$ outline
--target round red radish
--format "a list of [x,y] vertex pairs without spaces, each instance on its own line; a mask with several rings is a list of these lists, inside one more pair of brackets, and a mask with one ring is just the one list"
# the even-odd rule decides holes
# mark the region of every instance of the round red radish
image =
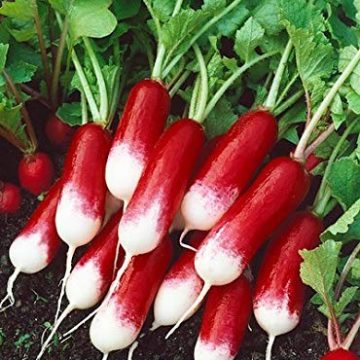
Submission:
[[170,97],[166,88],[158,81],[147,79],[139,82],[131,89],[119,125],[115,134],[107,162],[106,167],[106,183],[111,193],[116,197],[127,202],[130,200],[139,180],[153,148],[164,128],[170,109]]
[[1,181],[0,182],[0,214],[11,214],[15,213],[19,210],[21,203],[21,196],[20,189],[16,186],[10,183],[5,183]]
[[[154,305],[154,318],[153,329],[163,326],[167,326],[176,324],[183,314],[192,304],[198,296],[203,286],[203,281],[197,274],[195,270],[194,263],[195,252],[191,251],[183,251],[179,258],[171,267],[167,273],[157,293]],[[206,235],[204,232],[196,232],[191,236],[190,245],[196,247],[200,244]]]
[[352,352],[349,351],[344,349],[337,349],[326,354],[320,359],[323,360],[359,360],[359,356],[358,356]]
[[202,320],[199,336],[195,347],[194,360],[231,360],[235,359],[248,326],[249,321],[252,311],[252,304],[251,289],[248,280],[243,276],[228,285],[213,287],[209,292]]
[[167,234],[178,209],[194,165],[204,142],[204,132],[201,125],[190,119],[181,119],[171,125],[162,136],[154,149],[134,194],[128,205],[119,225],[119,239],[127,255],[133,256],[152,251]]
[[307,158],[305,164],[305,169],[309,172],[310,172],[317,167],[320,163],[324,161],[322,158],[318,157],[314,154],[310,154]]
[[52,162],[49,156],[44,153],[39,152],[34,154],[25,155],[19,164],[18,170],[19,180],[22,187],[28,191],[35,195],[39,195],[43,192],[47,191],[50,187],[53,181],[54,177],[54,170]]
[[122,278],[121,282],[109,299],[105,299],[98,312],[91,324],[90,331],[90,337],[92,342],[95,347],[105,354],[128,347],[135,341],[144,323],[157,291],[164,276],[172,256],[172,250],[170,239],[166,238],[157,249],[150,253],[134,257],[130,263]]
[[206,231],[210,230],[230,207],[245,188],[264,158],[276,141],[277,135],[277,124],[275,119],[268,111],[259,110],[248,112],[239,118],[229,131],[218,140],[216,145],[196,175],[182,202],[181,211],[185,220],[185,230],[197,229]]
[[47,120],[45,127],[45,132],[47,137],[51,143],[53,145],[61,149],[65,149],[69,144],[74,133],[74,128],[65,123],[54,114],[52,114]]
[[257,277],[256,288],[254,299],[254,312],[257,322],[269,335],[268,358],[270,358],[272,347],[275,337],[290,332],[298,325],[305,300],[305,293],[306,287],[302,282],[300,276],[300,267],[302,259],[298,252],[303,249],[313,249],[318,245],[320,233],[322,232],[323,226],[321,220],[310,212],[299,212],[292,217],[277,235],[271,243],[264,258],[262,266]]

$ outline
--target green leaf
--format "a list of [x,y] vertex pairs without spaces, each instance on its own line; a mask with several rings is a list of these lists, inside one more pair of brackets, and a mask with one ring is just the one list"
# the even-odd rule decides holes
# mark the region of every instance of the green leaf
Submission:
[[2,72],[5,67],[9,46],[8,44],[4,44],[0,43],[0,73]]
[[214,31],[215,35],[219,38],[222,36],[229,37],[233,35],[240,27],[248,16],[249,15],[249,11],[244,4],[240,4],[237,6],[223,18],[214,26]]
[[332,118],[334,122],[335,126],[337,130],[345,120],[347,115],[344,109],[342,100],[339,94],[336,94],[330,108],[332,114]]
[[341,247],[341,243],[330,240],[313,250],[303,250],[299,252],[304,261],[302,263],[300,273],[302,281],[322,296],[323,299],[329,297],[329,293],[334,284],[337,266],[338,264]]
[[253,16],[260,24],[264,28],[266,33],[270,35],[276,35],[283,29],[283,25],[281,24],[280,17],[279,0],[269,0],[260,3],[254,10]]
[[[357,50],[354,46],[349,46],[342,49],[340,50],[339,61],[339,62],[338,66],[340,71],[343,71],[356,54]],[[352,73],[349,78],[350,79],[349,81],[352,88],[356,93],[360,95],[360,64],[358,64],[354,69]]]
[[332,192],[332,194],[339,202],[342,206],[344,210],[348,209],[355,202],[360,198],[360,165],[353,159],[349,157],[345,157],[338,160],[333,163],[329,171],[329,175],[327,180]]
[[63,103],[58,109],[56,115],[65,123],[71,126],[75,126],[83,124],[82,123],[82,114],[81,103]]
[[236,36],[234,49],[237,54],[243,61],[247,62],[253,58],[256,54],[254,50],[260,43],[265,33],[264,28],[251,16],[245,23],[240,30],[237,31]]
[[113,11],[115,15],[118,20],[122,20],[130,18],[134,16],[139,12],[141,5],[141,0],[116,0],[118,1],[113,1],[112,8],[111,8]]
[[360,280],[360,259],[358,258],[356,259],[355,259],[352,265],[351,270],[351,278],[354,280]]
[[10,64],[7,70],[12,79],[15,84],[25,83],[30,81],[33,77],[36,72],[37,68],[35,65],[27,63],[21,60],[14,63]]
[[34,14],[32,6],[31,1],[27,0],[16,0],[14,1],[3,1],[0,10],[0,14],[3,15],[19,20],[26,21],[34,18]]
[[360,95],[354,91],[349,91],[346,97],[348,103],[349,109],[359,116],[360,113]]

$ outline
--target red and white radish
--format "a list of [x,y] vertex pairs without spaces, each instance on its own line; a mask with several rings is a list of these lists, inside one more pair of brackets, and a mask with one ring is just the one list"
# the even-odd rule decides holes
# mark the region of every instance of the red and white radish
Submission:
[[260,173],[256,180],[245,194],[240,197],[209,233],[200,246],[195,258],[195,267],[197,272],[204,281],[204,286],[198,298],[169,333],[167,337],[171,335],[181,323],[203,299],[212,286],[226,285],[238,278],[247,266],[259,248],[267,239],[270,235],[300,203],[308,192],[310,182],[309,177],[300,163],[287,157],[280,157],[271,161]]
[[9,183],[7,183],[0,181],[0,214],[11,214],[15,213],[19,210],[21,203],[21,195],[20,190],[16,185]]
[[[15,269],[13,275],[9,278],[7,288],[7,296],[0,302],[0,307],[2,311],[14,304],[13,286],[16,279],[20,273],[32,274],[40,271],[50,264],[59,249],[61,241],[56,231],[55,224],[55,214],[62,185],[62,183],[59,179],[53,186],[43,201],[39,205],[30,218],[26,225],[12,243],[9,250],[10,259]],[[3,304],[8,300],[10,304],[3,309]]]
[[89,123],[79,128],[75,134],[71,144],[65,161],[64,170],[62,178],[63,182],[63,187],[61,191],[55,219],[57,232],[61,238],[69,247],[68,251],[66,268],[59,300],[57,314],[59,313],[66,282],[71,270],[71,263],[73,255],[77,247],[87,244],[93,239],[101,228],[105,212],[106,185],[104,177],[106,161],[110,145],[110,137],[107,131],[100,126],[93,123]]
[[[153,330],[161,326],[167,326],[176,324],[183,314],[197,298],[203,286],[203,281],[197,274],[195,270],[194,263],[195,252],[189,251],[184,251],[176,262],[171,267],[167,273],[160,287],[155,299],[154,308],[154,322],[152,328]],[[191,236],[190,245],[196,247],[199,245],[206,235],[206,232],[196,232]]]
[[45,127],[45,133],[51,144],[60,149],[63,150],[68,146],[74,133],[74,128],[65,123],[61,120],[53,113],[47,120]]
[[252,300],[250,284],[244,275],[228,285],[214,287],[209,291],[204,312],[199,336],[195,347],[194,356],[194,360],[231,360],[235,359],[248,326],[249,321],[252,311]]
[[47,191],[50,187],[53,181],[54,177],[54,170],[52,162],[48,155],[44,153],[38,152],[38,153],[26,155],[23,158],[20,162],[18,168],[18,174],[20,183],[22,187],[31,193],[35,195],[39,195],[43,192]]
[[341,349],[334,350],[324,355],[321,359],[322,360],[359,360],[359,356],[358,356],[354,353],[344,349],[340,348]]
[[277,124],[275,118],[268,112],[264,110],[249,111],[239,118],[229,131],[218,140],[216,145],[196,175],[182,202],[181,212],[185,220],[185,228],[182,237],[189,231],[194,229],[206,231],[210,230],[231,206],[242,192],[256,171],[275,142],[277,137]]
[[[77,263],[71,273],[66,284],[66,295],[69,303],[54,325],[50,334],[43,344],[41,350],[37,356],[37,360],[41,358],[45,352],[47,347],[61,324],[70,313],[77,309],[82,310],[90,308],[96,305],[105,295],[113,279],[114,270],[113,266],[115,257],[115,252],[118,240],[117,231],[122,212],[120,211],[114,215],[100,233],[93,241],[87,250]],[[123,259],[123,252],[119,258],[120,263]]]
[[104,359],[107,358],[110,352],[126,348],[135,341],[144,323],[152,303],[170,262],[172,255],[172,246],[168,236],[155,250],[147,254],[137,256],[133,258],[123,276],[122,280],[111,295],[109,299],[104,301],[91,324],[90,331],[90,337],[94,346],[104,354]]
[[298,325],[305,300],[305,293],[306,287],[302,282],[300,276],[300,267],[302,260],[299,251],[303,249],[312,249],[318,245],[320,234],[323,228],[322,221],[316,216],[309,212],[299,212],[293,216],[281,230],[270,245],[264,258],[263,263],[258,275],[256,285],[256,289],[254,297],[254,312],[257,322],[269,334],[269,342],[267,350],[266,359],[270,360],[272,348],[275,338],[280,335],[290,332]]
[[117,130],[115,134],[109,155],[106,165],[106,183],[111,193],[116,197],[128,203],[133,194],[153,148],[164,128],[170,109],[170,97],[167,90],[163,84],[155,80],[147,79],[139,82],[133,87],[129,94],[126,105]]

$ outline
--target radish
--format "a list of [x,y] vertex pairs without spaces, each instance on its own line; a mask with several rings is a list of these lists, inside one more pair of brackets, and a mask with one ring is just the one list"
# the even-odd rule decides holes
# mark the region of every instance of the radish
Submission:
[[199,336],[195,347],[194,360],[233,360],[238,352],[243,338],[247,329],[252,310],[252,302],[251,289],[248,280],[243,275],[229,285],[213,287],[209,292],[204,312]]
[[305,165],[305,169],[309,172],[310,172],[317,167],[320,163],[324,161],[322,158],[318,157],[314,154],[312,153],[307,157]]
[[354,353],[344,349],[341,348],[330,352],[329,352],[322,357],[321,360],[359,360],[359,357],[355,354]]
[[172,257],[172,247],[169,238],[166,238],[157,249],[150,253],[134,257],[125,272],[121,282],[111,295],[108,301],[104,301],[91,324],[90,331],[90,337],[94,346],[104,354],[104,359],[107,358],[110,352],[126,348],[135,341],[144,323],[152,303]]
[[[62,185],[61,181],[57,181],[50,190],[46,197],[38,206],[23,229],[10,246],[9,253],[10,259],[15,269],[12,276],[8,279],[7,292],[6,297],[1,301],[0,306],[1,312],[7,308],[13,306],[15,301],[13,293],[14,282],[20,273],[32,274],[40,271],[50,264],[59,249],[61,242],[56,231],[55,224],[55,213]],[[10,304],[7,307],[3,308],[4,303],[8,300]]]
[[19,210],[21,203],[21,196],[20,189],[16,186],[10,183],[5,183],[1,181],[0,182],[0,214],[11,214],[15,213]]
[[[203,285],[203,281],[197,274],[194,267],[194,261],[195,253],[190,251],[184,251],[174,265],[171,266],[162,283],[156,296],[154,306],[154,322],[152,328],[153,330],[161,326],[175,325],[182,315],[196,299],[200,292]],[[205,237],[206,232],[196,232],[191,236],[190,245],[197,247]]]
[[108,190],[106,194],[105,205],[105,214],[103,223],[103,227],[110,219],[110,218],[122,208],[123,203],[120,199],[115,198]]
[[170,97],[165,87],[158,81],[149,79],[140,81],[131,90],[122,116],[117,130],[115,134],[109,155],[106,165],[106,182],[110,191],[115,197],[127,202],[130,200],[139,180],[153,148],[164,128],[170,109]]
[[63,150],[68,146],[74,133],[74,129],[72,127],[65,123],[54,114],[52,114],[47,120],[45,127],[45,133],[51,144],[60,149]]
[[63,187],[61,191],[55,219],[57,232],[63,241],[69,246],[68,251],[66,268],[59,300],[57,316],[60,310],[61,302],[67,279],[71,270],[71,264],[72,258],[77,247],[87,244],[93,239],[100,229],[103,221],[105,210],[106,187],[104,177],[106,160],[110,145],[110,138],[108,132],[97,124],[89,123],[79,128],[75,134],[67,155],[65,162],[63,176]]
[[223,135],[196,175],[182,202],[181,212],[185,220],[185,228],[181,240],[188,231],[195,229],[206,231],[210,230],[230,207],[245,188],[264,158],[276,141],[277,135],[277,126],[275,118],[268,112],[263,110],[249,112],[242,116],[238,120],[227,133]]
[[266,359],[271,360],[271,352],[275,337],[291,331],[298,325],[305,300],[305,293],[306,287],[302,282],[300,276],[300,265],[302,261],[299,251],[303,249],[313,249],[318,245],[320,234],[323,228],[322,221],[316,216],[309,212],[299,212],[293,216],[283,229],[279,232],[267,251],[257,278],[256,289],[254,297],[254,313],[258,323],[269,335],[269,340]]
[[246,193],[240,197],[209,233],[200,246],[195,257],[195,268],[200,277],[204,280],[205,284],[198,298],[168,334],[167,338],[179,327],[181,323],[200,303],[212,286],[226,285],[238,278],[249,263],[259,248],[271,234],[301,202],[309,189],[310,179],[300,163],[287,157],[279,157],[271,161],[261,172],[255,181]]
[[[98,303],[106,293],[111,283],[115,269],[113,267],[115,256],[115,251],[118,239],[117,234],[118,224],[122,215],[121,211],[114,215],[91,244],[89,248],[76,264],[70,275],[66,284],[66,294],[69,301],[68,305],[54,325],[50,334],[43,344],[40,352],[37,357],[37,360],[41,358],[54,335],[63,321],[70,313],[76,309],[84,310],[92,307]],[[122,253],[118,260],[123,261]]]
[[22,187],[36,196],[41,194],[49,189],[52,183],[54,176],[54,170],[53,165],[48,155],[44,153],[39,152],[37,153],[25,155],[23,159],[20,161],[18,169],[19,180]]

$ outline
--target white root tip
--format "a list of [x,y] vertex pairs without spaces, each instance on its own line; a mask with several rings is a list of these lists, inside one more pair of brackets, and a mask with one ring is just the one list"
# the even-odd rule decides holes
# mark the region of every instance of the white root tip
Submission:
[[180,238],[179,237],[179,242],[180,246],[184,248],[192,251],[197,252],[197,249],[188,244],[184,242],[184,240],[186,236],[191,230],[192,229],[185,228],[182,232]]
[[40,360],[41,358],[44,354],[48,346],[55,335],[59,327],[66,317],[74,310],[74,306],[71,304],[69,304],[64,311],[60,316],[58,319],[54,324],[50,334],[47,338],[43,344],[39,353],[36,358],[36,360]]
[[271,335],[269,335],[268,346],[267,344],[266,353],[266,360],[271,360],[272,354],[272,350],[275,339],[275,336]]
[[[7,295],[4,297],[0,303],[0,313],[5,311],[9,308],[13,306],[15,303],[15,299],[13,293],[14,284],[21,271],[19,268],[15,268],[13,274],[9,277],[7,285]],[[9,300],[9,304],[6,306],[3,305]]]
[[195,309],[197,309],[206,296],[212,285],[208,283],[205,283],[200,293],[197,298],[187,311],[186,311],[178,321],[165,336],[165,339],[168,339],[180,326],[191,314],[195,312]]
[[94,317],[98,311],[100,307],[101,306],[99,306],[76,325],[69,330],[64,334],[63,335],[64,338],[68,338],[70,335],[76,331],[84,324]]
[[71,272],[72,266],[72,261],[76,248],[77,247],[69,246],[67,254],[66,265],[65,273],[63,278],[62,280],[61,289],[57,305],[57,309],[56,311],[54,323],[56,323],[60,314],[62,301],[65,294],[65,290],[66,284]]
[[149,330],[150,331],[152,332],[156,330],[162,326],[158,324],[154,321],[151,326]]
[[132,360],[133,359],[133,355],[135,351],[139,344],[139,342],[135,341],[131,346],[129,349],[128,356],[128,360]]
[[102,360],[107,360],[109,355],[109,353],[105,353],[107,354],[103,354],[103,356]]

